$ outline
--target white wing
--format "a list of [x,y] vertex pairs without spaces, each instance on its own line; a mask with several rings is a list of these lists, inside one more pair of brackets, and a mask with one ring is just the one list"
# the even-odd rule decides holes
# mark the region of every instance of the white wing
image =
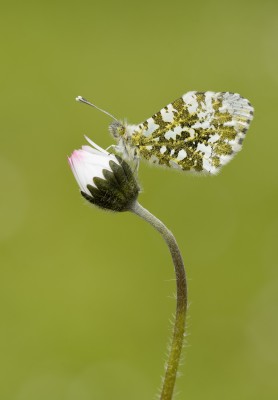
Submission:
[[221,167],[231,160],[241,149],[243,140],[253,117],[253,108],[248,100],[237,94],[226,92],[194,92],[187,93],[162,109],[147,120],[136,127],[127,127],[130,133],[130,145],[137,148],[140,156],[153,163],[192,172],[217,173]]

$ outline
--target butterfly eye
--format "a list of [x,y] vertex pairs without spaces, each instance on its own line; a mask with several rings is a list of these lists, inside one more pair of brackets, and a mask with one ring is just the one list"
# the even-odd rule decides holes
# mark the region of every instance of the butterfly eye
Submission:
[[118,138],[124,135],[125,131],[125,127],[118,121],[115,121],[111,123],[109,127],[109,130],[111,134],[114,138]]

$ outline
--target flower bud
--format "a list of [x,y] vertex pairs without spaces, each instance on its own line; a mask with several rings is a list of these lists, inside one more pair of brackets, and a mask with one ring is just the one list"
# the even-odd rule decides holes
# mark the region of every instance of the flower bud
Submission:
[[88,138],[85,139],[94,147],[88,146],[82,146],[82,149],[74,151],[68,159],[70,166],[81,191],[82,196],[91,203],[101,208],[117,211],[125,211],[129,210],[131,205],[136,201],[140,189],[128,163],[115,154],[111,154],[97,145]]

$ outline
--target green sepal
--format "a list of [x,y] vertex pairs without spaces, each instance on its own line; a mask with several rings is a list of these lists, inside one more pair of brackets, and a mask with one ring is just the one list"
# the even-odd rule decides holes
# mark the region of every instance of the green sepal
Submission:
[[117,155],[116,156],[116,157],[120,164],[120,167],[118,164],[111,160],[109,164],[115,176],[118,181],[121,181],[123,185],[127,185],[126,189],[126,193],[128,193],[128,195],[132,195],[132,193],[137,193],[137,197],[140,190],[140,188],[128,163],[122,159]]
[[116,155],[120,165],[111,159],[109,164],[112,171],[104,169],[103,172],[104,179],[99,177],[92,178],[95,186],[88,184],[87,187],[91,194],[91,196],[81,190],[82,196],[91,203],[101,208],[108,209],[114,211],[126,211],[130,209],[130,205],[136,200],[140,189],[128,164]]

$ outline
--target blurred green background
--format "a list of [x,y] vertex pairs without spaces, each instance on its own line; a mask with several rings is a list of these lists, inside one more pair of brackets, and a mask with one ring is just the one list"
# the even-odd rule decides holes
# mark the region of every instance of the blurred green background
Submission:
[[140,202],[166,223],[176,236],[185,260],[188,274],[190,302],[187,343],[177,389],[178,399],[205,400],[273,400],[278,398],[278,253],[277,238],[278,172],[277,168],[278,8],[277,1],[181,1],[100,2],[71,1],[34,1],[2,3],[0,20],[1,46],[0,248],[1,252],[0,281],[0,400],[131,400],[154,399],[160,385],[168,340],[171,330],[170,320],[175,308],[173,270],[167,249],[161,238],[151,227],[131,214],[110,214],[87,206],[81,197],[65,157],[83,144],[85,133],[104,148],[113,143],[107,129],[110,120],[105,115],[75,102],[75,96],[81,95],[131,123],[139,123],[188,90],[236,91],[249,99],[255,107],[255,118],[240,154],[215,177],[201,178],[141,164],[140,179],[143,189]]

